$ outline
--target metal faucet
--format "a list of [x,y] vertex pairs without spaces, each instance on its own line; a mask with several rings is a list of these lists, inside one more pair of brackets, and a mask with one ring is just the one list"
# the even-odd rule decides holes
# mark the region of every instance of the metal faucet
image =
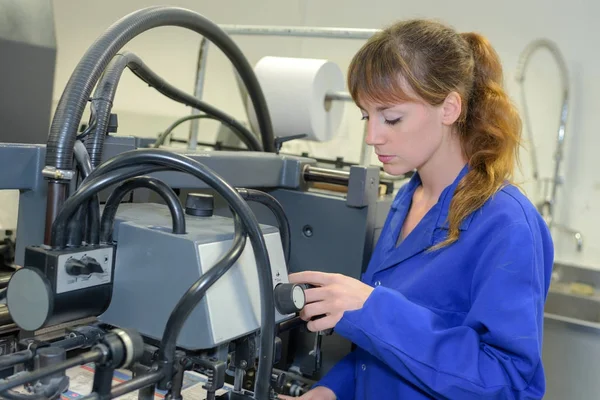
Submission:
[[[582,234],[577,231],[560,224],[556,224],[554,218],[558,186],[563,183],[559,175],[564,152],[564,143],[569,110],[569,75],[565,60],[557,45],[548,39],[542,38],[533,41],[527,45],[521,54],[518,63],[516,75],[516,80],[521,86],[521,95],[525,127],[529,136],[529,140],[532,145],[530,151],[534,179],[539,182],[550,183],[550,194],[545,185],[544,194],[544,200],[537,205],[538,211],[542,214],[550,229],[554,228],[572,234],[576,241],[578,251],[582,250],[583,243]],[[528,63],[535,52],[543,48],[547,49],[552,55],[558,65],[561,77],[562,101],[554,160],[554,174],[552,178],[541,179],[539,175],[539,168],[533,137],[524,89],[525,71]]]

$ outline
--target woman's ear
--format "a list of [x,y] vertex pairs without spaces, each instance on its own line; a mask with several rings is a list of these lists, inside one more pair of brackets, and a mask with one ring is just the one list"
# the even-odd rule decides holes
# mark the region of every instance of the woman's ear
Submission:
[[442,105],[442,123],[449,126],[453,125],[459,118],[461,114],[462,108],[462,100],[459,94],[455,92],[450,92],[447,96]]

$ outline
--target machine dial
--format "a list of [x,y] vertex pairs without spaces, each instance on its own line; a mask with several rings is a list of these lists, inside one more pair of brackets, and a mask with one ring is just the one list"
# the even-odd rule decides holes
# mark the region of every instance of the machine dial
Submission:
[[279,313],[283,315],[292,314],[296,313],[302,310],[305,305],[306,300],[304,290],[301,285],[288,283],[282,283],[275,286],[274,293],[275,305]]

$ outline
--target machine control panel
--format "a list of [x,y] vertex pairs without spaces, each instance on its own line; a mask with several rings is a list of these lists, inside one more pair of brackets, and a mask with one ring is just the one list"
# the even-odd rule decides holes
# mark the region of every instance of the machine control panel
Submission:
[[72,258],[68,259],[65,264],[66,273],[73,276],[90,275],[93,273],[97,273],[101,274],[105,272],[101,265],[97,260],[92,257],[85,256],[80,259]]
[[111,248],[102,248],[79,253],[64,254],[58,257],[57,270],[56,291],[58,294],[104,284],[111,283],[113,259],[113,252]]

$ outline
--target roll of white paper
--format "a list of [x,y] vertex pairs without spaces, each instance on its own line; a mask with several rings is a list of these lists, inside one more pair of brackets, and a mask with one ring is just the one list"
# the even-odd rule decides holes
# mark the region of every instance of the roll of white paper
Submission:
[[[287,137],[305,134],[304,140],[323,142],[331,140],[338,130],[343,116],[344,102],[340,101],[328,101],[326,97],[327,93],[343,91],[345,87],[344,76],[338,65],[327,60],[299,58],[276,57],[268,56],[261,59],[256,65],[254,70],[265,96],[273,126],[275,137]],[[248,101],[248,112],[250,123],[255,131],[259,132],[252,101]]]

